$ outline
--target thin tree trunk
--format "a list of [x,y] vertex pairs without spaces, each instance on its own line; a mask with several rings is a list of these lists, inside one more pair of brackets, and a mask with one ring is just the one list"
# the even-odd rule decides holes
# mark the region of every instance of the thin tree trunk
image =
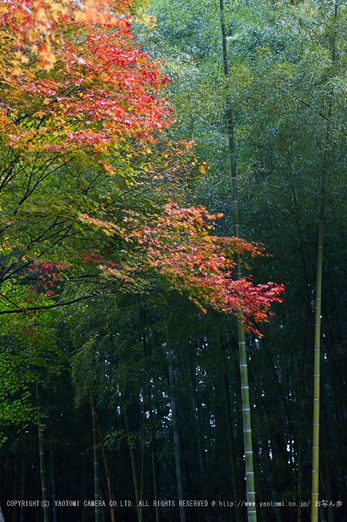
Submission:
[[36,395],[38,411],[37,423],[38,427],[39,456],[40,462],[41,491],[42,492],[43,510],[44,522],[49,522],[49,514],[48,499],[46,483],[46,475],[44,459],[44,455],[43,434],[40,424],[40,400],[38,384],[38,380],[36,378]]
[[138,478],[136,464],[135,454],[133,446],[131,440],[131,436],[128,417],[127,410],[125,403],[123,409],[126,428],[128,442],[128,446],[130,454],[132,470],[134,489],[135,493],[135,497],[137,512],[138,521],[140,522],[141,517],[140,506],[140,500],[139,491]]
[[[144,499],[144,474],[145,454],[145,443],[144,439],[142,443],[141,456],[141,467],[140,488],[140,499]],[[141,503],[140,510],[140,522],[144,521],[143,520],[143,507]],[[145,402],[143,399],[143,426],[145,423]]]
[[83,460],[83,479],[82,496],[83,500],[82,515],[82,522],[86,522],[87,513],[86,512],[86,508],[84,502],[87,498],[87,459],[86,454],[84,451]]
[[50,445],[49,462],[50,472],[51,486],[52,508],[53,518],[53,522],[57,522],[57,511],[55,503],[56,497],[55,481],[54,472],[54,460],[53,456],[52,439],[52,433],[51,420],[50,423]]
[[50,462],[51,482],[52,493],[53,511],[53,522],[57,522],[57,511],[55,503],[56,497],[55,486],[54,469],[53,454],[53,450],[51,446],[50,451]]
[[239,490],[237,476],[237,470],[235,452],[234,436],[232,422],[230,401],[229,388],[229,384],[226,372],[224,372],[224,384],[226,403],[227,422],[228,430],[228,434],[229,448],[231,467],[233,488],[234,502],[235,506],[236,522],[242,522],[242,514],[241,510]]
[[[26,466],[25,465],[25,460],[23,456],[22,464],[22,468],[21,487],[21,499],[25,499],[26,495],[25,494],[25,470]],[[23,505],[21,505],[20,512],[20,522],[24,522],[24,509],[25,509]],[[0,521],[1,522],[1,518]]]
[[155,508],[155,512],[156,522],[159,522],[160,518],[159,504],[159,495],[158,480],[156,460],[155,453],[155,437],[153,421],[152,407],[151,404],[150,389],[148,390],[149,396],[150,420],[150,441],[151,453],[152,469],[153,479],[154,495],[156,503]]
[[[268,500],[269,496],[267,493],[266,483],[267,485],[270,482],[267,476],[266,470],[264,470],[262,474],[262,481],[259,486],[258,492],[260,505],[259,512],[259,520],[262,522],[267,522],[268,520],[266,502]],[[254,454],[254,463],[255,469],[259,468],[259,462],[258,456],[256,451]],[[261,446],[265,446],[264,445],[261,440],[260,442]]]
[[[243,422],[244,442],[246,487],[247,505],[248,522],[257,522],[255,491],[253,459],[252,438],[250,408],[248,377],[248,370],[245,337],[245,332],[240,320],[238,320],[238,337],[240,368]],[[239,237],[238,202],[236,162],[235,156],[234,135],[234,124],[229,99],[226,100],[226,109],[228,124],[229,154],[232,189],[233,219],[233,231],[235,237]],[[227,44],[224,17],[224,0],[220,0],[220,14],[222,34],[223,56],[223,63],[224,73],[227,78],[228,74]],[[240,256],[236,254],[236,267],[235,280],[241,280]]]
[[111,484],[109,471],[104,442],[101,429],[96,403],[93,393],[91,391],[91,397],[93,409],[98,430],[99,436],[102,452],[105,471],[108,491],[109,503],[111,519],[112,522],[115,522],[115,515],[114,510]]
[[99,488],[99,473],[97,455],[97,450],[96,443],[97,439],[96,426],[95,412],[92,403],[92,411],[93,433],[93,446],[94,468],[94,489],[95,511],[95,522],[101,522],[101,514],[99,502],[100,501]]
[[[303,411],[303,382],[301,382],[300,389],[300,402],[299,417],[298,440],[298,486],[298,522],[301,522],[302,518],[302,509],[301,505],[302,491],[302,427],[303,417],[302,419]],[[303,371],[304,373],[304,366]]]
[[312,488],[311,511],[311,521],[313,522],[318,519],[319,485],[319,434],[320,412],[320,347],[321,325],[321,308],[322,286],[323,241],[323,234],[324,216],[323,203],[320,212],[318,246],[316,296],[315,331],[314,358],[314,379],[313,414],[313,435],[312,458]]
[[[322,442],[323,447],[322,462],[322,476],[323,480],[321,480],[323,486],[323,490],[324,498],[331,501],[332,497],[330,483],[331,476],[330,463],[327,438],[328,434],[325,429],[323,432]],[[335,522],[334,513],[332,507],[329,502],[329,504],[327,507],[327,522]],[[323,407],[324,421],[324,425],[328,427],[328,422],[327,413],[325,407]]]
[[[336,380],[341,383],[343,380],[340,375],[340,369],[335,361],[335,368],[336,370],[333,375],[334,402],[335,404],[335,412],[337,428],[337,436],[339,451],[341,455],[343,453],[343,449],[341,427],[345,422],[343,405],[341,404],[342,400],[341,394],[338,394],[338,388],[336,385]],[[345,475],[344,463],[341,458],[339,468],[340,468],[342,499],[345,519],[347,520],[347,491]],[[338,407],[341,405],[341,409]]]
[[[200,414],[199,416],[198,402],[196,396],[196,388],[195,377],[191,373],[190,378],[191,399],[192,403],[193,415],[195,427],[197,444],[198,458],[200,475],[200,479],[203,485],[203,498],[207,500],[208,496],[206,487],[205,474],[204,464],[203,449],[203,443],[201,429]],[[210,509],[208,505],[205,509],[206,517],[206,522],[210,522]],[[192,363],[191,367],[195,374],[196,367]]]
[[[15,453],[15,466],[14,485],[14,499],[17,499],[18,497],[18,491],[19,487],[18,480],[18,456],[16,450]],[[15,522],[16,522],[17,518],[17,505],[15,505],[13,509],[12,521]]]
[[180,458],[179,451],[179,441],[177,425],[177,420],[176,403],[173,392],[173,370],[171,364],[169,367],[170,395],[172,414],[172,423],[173,433],[174,451],[175,457],[176,475],[178,495],[179,504],[180,522],[185,522],[185,512],[183,504],[183,493],[182,478]]
[[[155,447],[155,436],[153,418],[152,406],[151,387],[148,382],[147,388],[148,404],[149,408],[150,420],[150,444],[151,456],[152,470],[153,482],[155,505],[155,514],[156,522],[160,522],[159,497],[158,476],[157,469]],[[140,314],[140,318],[142,331],[143,348],[145,363],[145,367],[148,372],[147,355],[147,346],[146,323],[146,319],[145,308],[140,306],[139,310]],[[141,509],[141,516],[142,514],[142,507]]]

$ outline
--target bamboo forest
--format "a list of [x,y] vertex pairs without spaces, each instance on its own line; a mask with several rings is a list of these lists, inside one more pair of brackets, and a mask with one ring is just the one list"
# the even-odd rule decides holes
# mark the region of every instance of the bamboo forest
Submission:
[[0,522],[347,522],[347,211],[347,0],[2,0],[0,10]]

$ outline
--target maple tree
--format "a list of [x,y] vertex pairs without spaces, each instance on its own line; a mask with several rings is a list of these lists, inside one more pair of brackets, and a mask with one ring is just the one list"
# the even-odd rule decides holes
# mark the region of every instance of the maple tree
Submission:
[[[167,116],[170,109],[165,107],[166,99],[159,94],[168,81],[159,64],[151,59],[139,49],[130,30],[131,24],[126,19],[114,17],[103,24],[93,24],[76,16],[76,9],[70,8],[67,1],[62,13],[56,16],[56,26],[59,22],[61,40],[55,42],[58,49],[50,51],[55,62],[49,66],[39,60],[39,49],[35,43],[26,49],[26,41],[15,39],[12,49],[19,60],[11,59],[7,56],[8,44],[2,46],[3,62],[0,67],[4,77],[2,85],[1,110],[1,134],[7,138],[5,145],[22,154],[32,154],[39,150],[41,154],[75,152],[87,148],[89,153],[97,154],[100,162],[103,154],[109,152],[127,137],[151,139],[151,130],[168,126]],[[27,34],[26,24],[32,27],[32,19],[24,20],[17,14],[17,24],[13,23],[12,16],[16,16],[16,11],[3,15],[3,41],[12,40],[12,35],[8,33],[8,28],[31,41],[36,35]],[[30,2],[23,7],[22,2],[16,7],[29,10]],[[112,172],[111,166],[104,165]]]
[[141,52],[132,35],[130,22],[123,11],[135,2],[86,2],[85,6],[71,2],[27,2],[2,3],[0,7],[1,30],[0,69],[2,80],[0,84],[0,154],[1,158],[0,185],[2,271],[1,282],[18,281],[26,277],[26,270],[31,263],[74,258],[80,238],[76,218],[81,209],[102,212],[132,199],[136,183],[140,195],[146,179],[148,187],[158,177],[159,164],[165,164],[172,154],[177,155],[172,147],[156,158],[149,145],[157,140],[155,132],[168,126],[169,108],[164,94],[167,80],[160,64]]
[[[166,186],[163,203],[173,189],[172,162],[180,163],[190,145],[183,142],[176,147],[166,143],[164,149],[157,146],[160,132],[170,125],[170,111],[165,92],[168,81],[161,64],[142,52],[134,41],[130,22],[125,13],[133,2],[87,2],[83,7],[66,0],[47,4],[41,2],[13,2],[10,9],[1,9],[3,42],[0,66],[4,79],[0,86],[0,129],[3,166],[1,174],[0,201],[3,211],[2,249],[8,258],[2,281],[27,277],[27,269],[32,263],[62,261],[76,254],[76,219],[82,213],[99,216],[111,222],[117,214],[127,208],[134,208],[142,186],[146,190],[151,185],[159,198],[163,180]],[[204,302],[210,300],[218,310],[237,312],[242,299],[241,314],[256,320],[264,319],[271,297],[268,288],[254,290],[250,281],[234,282],[231,277],[232,260],[225,260],[204,228],[201,210],[186,211],[166,205],[162,219],[149,197],[138,214],[128,218],[139,222],[130,232],[124,229],[122,238],[139,241],[147,251],[147,263],[162,272],[175,274],[173,280],[177,286],[189,288],[192,295],[200,293]],[[171,242],[172,258],[167,240],[169,232],[163,230],[171,221],[180,223],[181,232],[194,239],[194,245]],[[153,227],[150,243],[145,225],[140,225],[141,217],[152,213]],[[2,313],[10,313],[9,298],[3,294],[6,302]],[[183,264],[188,262],[189,277],[183,274]],[[10,56],[5,55],[9,40],[12,44]],[[124,192],[135,185],[130,199]],[[18,311],[29,308],[23,303],[16,306]],[[121,269],[124,276],[128,266],[126,261]],[[195,264],[202,268],[194,275]],[[224,240],[224,246],[230,248],[231,244]],[[158,154],[162,161],[152,159]]]

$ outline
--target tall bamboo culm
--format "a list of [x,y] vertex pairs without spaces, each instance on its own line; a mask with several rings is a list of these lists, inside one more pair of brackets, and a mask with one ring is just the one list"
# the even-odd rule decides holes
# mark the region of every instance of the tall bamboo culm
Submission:
[[[248,379],[248,370],[245,337],[245,332],[240,320],[238,320],[238,338],[241,384],[242,405],[243,421],[244,443],[247,506],[247,510],[248,522],[257,522],[253,458],[250,405]],[[233,232],[235,237],[240,237],[239,228],[238,207],[237,177],[234,138],[234,123],[229,98],[226,99],[226,110],[228,126],[229,153],[232,190],[233,222]],[[224,0],[220,0],[220,15],[222,35],[223,57],[223,67],[225,77],[228,77],[228,69],[227,46],[224,13]],[[240,256],[236,255],[236,268],[235,279],[240,281],[241,277]]]
[[[325,151],[323,164],[321,198],[318,240],[317,263],[316,290],[315,327],[314,356],[313,416],[312,458],[312,475],[311,508],[311,522],[318,522],[319,498],[319,440],[320,418],[320,354],[321,332],[321,313],[322,291],[323,248],[324,210],[324,203],[326,187],[326,174],[328,170],[328,163],[332,167],[334,162],[327,161],[326,153]],[[331,61],[335,68],[336,62],[336,53],[337,23],[338,19],[340,2],[334,0],[333,5],[333,23],[331,37]],[[330,121],[333,110],[334,92],[334,88],[332,88],[328,105],[328,114],[326,134],[326,145],[329,145],[330,127]]]
[[324,223],[323,204],[320,212],[318,246],[317,265],[316,300],[315,321],[314,367],[314,381],[313,414],[313,434],[312,457],[312,487],[311,510],[311,521],[314,522],[318,520],[319,484],[319,434],[320,412],[320,348],[321,326],[321,309],[322,287],[323,242],[323,227]]

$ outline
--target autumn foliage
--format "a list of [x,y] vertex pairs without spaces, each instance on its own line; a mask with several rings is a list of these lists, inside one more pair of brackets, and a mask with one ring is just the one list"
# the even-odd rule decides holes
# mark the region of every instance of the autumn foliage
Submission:
[[[88,251],[83,259],[98,262],[104,276],[119,281],[119,290],[144,291],[156,273],[178,291],[184,293],[203,310],[209,305],[221,312],[236,315],[247,328],[257,331],[253,323],[266,319],[271,302],[278,300],[283,287],[271,283],[255,286],[246,278],[234,280],[234,255],[248,252],[252,255],[261,253],[256,246],[237,238],[220,238],[211,234],[217,215],[209,215],[203,207],[182,208],[171,202],[184,187],[185,161],[190,170],[198,163],[191,159],[191,144],[169,142],[162,131],[170,126],[171,111],[166,96],[168,80],[162,64],[141,51],[131,30],[131,17],[127,14],[134,1],[87,0],[83,3],[72,0],[10,0],[0,4],[0,136],[3,165],[0,174],[0,191],[6,255],[16,251],[2,281],[10,280],[12,272],[18,282],[27,280],[28,269],[66,261],[76,247],[81,222],[116,236],[123,244],[114,257],[95,257]],[[16,305],[16,312],[30,310],[27,299]],[[10,284],[11,300],[5,298],[5,309],[0,313],[8,313],[14,294]],[[59,299],[50,288],[48,298]],[[54,251],[57,244],[63,257]],[[32,309],[40,310],[41,303]]]
[[2,31],[2,40],[7,46],[7,52],[2,51],[1,57],[3,67],[12,75],[20,74],[23,64],[28,64],[31,58],[37,58],[34,62],[38,70],[51,71],[54,67],[58,60],[63,60],[68,67],[71,62],[79,58],[83,60],[81,56],[71,54],[71,48],[68,44],[70,40],[67,36],[68,30],[82,23],[91,25],[96,24],[105,28],[110,27],[115,27],[119,30],[126,30],[129,26],[124,19],[131,5],[141,3],[134,0],[51,0],[47,1],[39,0],[3,0],[0,7],[0,16]]
[[42,154],[58,152],[62,154],[85,151],[97,157],[107,170],[113,173],[109,162],[101,159],[128,138],[153,140],[152,131],[168,127],[169,111],[165,96],[162,92],[166,85],[167,79],[160,64],[141,52],[134,40],[130,23],[122,12],[132,2],[87,2],[83,10],[77,2],[63,0],[59,2],[45,2],[31,1],[3,2],[0,7],[1,39],[0,71],[4,80],[1,85],[0,128],[7,145],[22,154],[32,154],[38,151]]
[[148,272],[154,270],[159,273],[180,292],[185,294],[198,305],[202,311],[206,311],[204,307],[208,305],[220,312],[235,315],[241,320],[245,327],[259,334],[254,324],[267,319],[271,302],[281,301],[280,295],[284,290],[283,286],[272,283],[254,286],[249,278],[235,279],[235,255],[247,252],[252,256],[261,255],[261,248],[240,238],[232,237],[218,237],[211,234],[216,220],[221,214],[209,215],[204,207],[179,208],[177,204],[170,202],[157,214],[145,217],[133,212],[127,212],[124,219],[120,224],[107,222],[84,215],[79,219],[93,226],[101,228],[107,234],[114,234],[124,240],[124,252],[131,262],[116,264],[111,261],[106,262],[94,253],[91,261],[97,263],[107,277],[114,278],[136,291],[138,284],[143,291],[142,278],[148,276]]

